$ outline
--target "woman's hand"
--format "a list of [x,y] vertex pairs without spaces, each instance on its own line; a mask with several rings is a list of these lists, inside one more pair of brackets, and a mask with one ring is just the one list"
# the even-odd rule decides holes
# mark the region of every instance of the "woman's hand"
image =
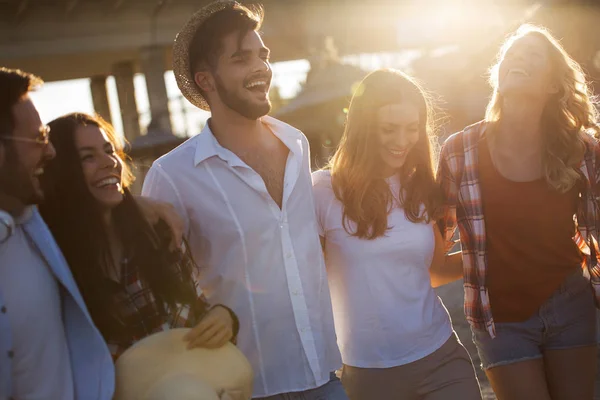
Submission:
[[153,200],[149,198],[140,196],[135,196],[136,200],[139,206],[149,223],[154,226],[162,219],[169,227],[173,237],[169,248],[173,251],[180,248],[183,238],[184,222],[173,206],[169,203]]
[[195,327],[184,336],[184,340],[188,341],[188,349],[198,347],[211,348],[218,348],[223,346],[233,338],[234,334],[234,321],[230,312],[227,308],[217,305],[210,310]]
[[438,287],[460,279],[463,277],[463,271],[462,252],[458,252],[446,255],[445,250],[445,243],[439,230],[437,225],[433,225],[435,240],[435,245],[434,256],[429,270],[430,274],[432,288]]

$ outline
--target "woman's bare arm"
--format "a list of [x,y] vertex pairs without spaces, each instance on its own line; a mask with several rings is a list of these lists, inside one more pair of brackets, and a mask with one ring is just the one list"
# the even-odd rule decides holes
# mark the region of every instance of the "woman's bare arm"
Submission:
[[434,225],[435,245],[434,256],[430,268],[430,274],[432,287],[438,287],[457,280],[463,278],[463,269],[462,256],[461,251],[446,255],[445,252],[445,244],[440,232],[436,225]]

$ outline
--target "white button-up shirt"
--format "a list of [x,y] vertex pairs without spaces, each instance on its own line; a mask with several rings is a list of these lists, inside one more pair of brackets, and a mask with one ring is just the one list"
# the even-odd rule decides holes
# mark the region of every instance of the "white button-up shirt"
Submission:
[[143,194],[173,204],[185,221],[185,232],[199,269],[199,282],[211,304],[224,304],[236,311],[240,321],[238,345],[253,367],[255,376],[253,397],[260,397],[315,388],[328,382],[331,372],[340,367],[341,361],[335,336],[330,296],[318,233],[311,185],[309,145],[304,135],[295,128],[269,117],[261,120],[290,149],[285,171],[282,208],[278,207],[269,194],[261,177],[232,152],[220,146],[207,124],[201,133],[153,163],[144,183]]

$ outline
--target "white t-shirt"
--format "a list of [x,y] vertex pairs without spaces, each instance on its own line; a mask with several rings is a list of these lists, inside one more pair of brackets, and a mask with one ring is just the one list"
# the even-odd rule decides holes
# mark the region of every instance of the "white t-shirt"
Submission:
[[[385,236],[372,240],[360,239],[347,233],[343,227],[342,218],[343,207],[332,191],[330,171],[318,171],[312,174],[317,217],[320,233],[326,240],[325,256],[332,299],[336,332],[343,361],[346,365],[365,368],[387,368],[406,364],[420,359],[439,349],[449,338],[453,331],[449,316],[441,301],[432,288],[428,271],[433,257],[435,242],[432,224],[414,223],[406,219],[403,208],[395,206],[388,217],[388,224],[391,228]],[[400,184],[398,177],[387,179],[394,193],[399,193]]]

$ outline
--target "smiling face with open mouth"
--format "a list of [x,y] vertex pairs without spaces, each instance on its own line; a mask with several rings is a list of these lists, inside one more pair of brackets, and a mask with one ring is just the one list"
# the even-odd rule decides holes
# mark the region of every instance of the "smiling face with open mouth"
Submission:
[[555,93],[557,89],[552,76],[552,69],[547,46],[542,38],[532,35],[527,35],[516,40],[506,51],[499,65],[498,74],[498,91],[504,96],[516,96],[532,98],[545,98],[550,94]]
[[0,164],[0,184],[4,193],[14,198],[24,205],[37,204],[43,200],[44,194],[41,186],[40,179],[48,162],[53,159],[56,153],[52,143],[44,143],[48,133],[41,121],[38,111],[29,97],[24,95],[12,108],[12,112],[15,124],[14,129],[8,140],[2,144],[3,148]]
[[234,32],[224,38],[223,43],[223,50],[216,69],[213,74],[216,92],[220,101],[228,108],[249,119],[255,120],[267,114],[271,108],[269,93],[272,77],[272,73],[269,61],[269,50],[265,46],[259,34],[254,31],[249,31],[239,42],[239,32]]
[[104,131],[97,126],[90,125],[86,126],[80,126],[75,133],[75,140],[82,166],[84,176],[88,189],[92,195],[103,209],[111,209],[119,205],[123,199],[122,175],[123,169],[123,162],[116,152],[115,148]]
[[417,106],[407,101],[401,103],[385,105],[378,110],[376,114],[376,119],[379,154],[381,158],[383,166],[383,175],[387,177],[394,175],[404,164],[411,149],[415,146],[419,139],[419,110]]

